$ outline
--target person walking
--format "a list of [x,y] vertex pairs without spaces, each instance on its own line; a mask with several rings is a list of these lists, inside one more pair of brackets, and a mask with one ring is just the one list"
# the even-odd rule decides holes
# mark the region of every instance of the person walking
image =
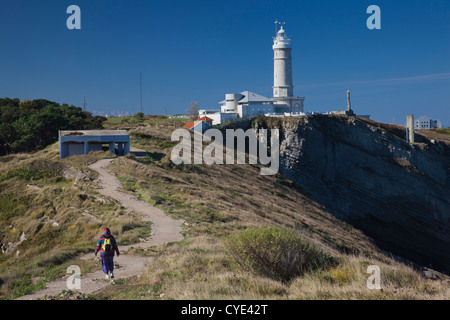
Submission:
[[120,255],[117,243],[114,237],[111,233],[109,228],[105,228],[103,233],[98,239],[94,255],[96,256],[100,250],[101,264],[102,262],[102,269],[105,274],[105,279],[114,278],[114,254],[117,253],[117,257]]

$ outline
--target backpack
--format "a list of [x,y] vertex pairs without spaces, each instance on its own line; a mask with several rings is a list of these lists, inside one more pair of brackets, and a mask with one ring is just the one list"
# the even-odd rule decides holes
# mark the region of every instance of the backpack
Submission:
[[105,252],[111,252],[113,250],[113,246],[111,242],[111,239],[109,238],[105,238],[103,243],[102,248]]

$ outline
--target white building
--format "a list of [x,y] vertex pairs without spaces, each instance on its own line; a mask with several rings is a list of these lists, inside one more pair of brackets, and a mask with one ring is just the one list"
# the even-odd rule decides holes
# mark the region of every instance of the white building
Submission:
[[436,120],[430,119],[431,118],[425,116],[421,116],[414,121],[414,129],[425,129],[438,128],[442,128],[441,122],[440,120]]
[[285,31],[282,26],[276,33],[276,37],[273,38],[274,62],[274,74],[273,97],[267,97],[248,91],[244,91],[240,93],[231,93],[225,95],[225,100],[219,102],[220,106],[220,111],[214,112],[210,112],[206,110],[199,110],[199,116],[207,116],[213,120],[213,124],[219,124],[226,121],[244,117],[254,117],[260,115],[275,115],[273,114],[283,115],[287,113],[291,115],[303,113],[304,103],[304,97],[297,97],[293,96],[292,66],[292,58],[291,54],[292,48],[291,43],[291,39],[285,35]]

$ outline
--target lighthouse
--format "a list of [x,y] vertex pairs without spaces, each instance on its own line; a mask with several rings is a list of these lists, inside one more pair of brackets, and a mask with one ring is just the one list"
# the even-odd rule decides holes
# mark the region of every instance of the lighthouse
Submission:
[[[291,38],[287,36],[283,26],[285,24],[275,21],[275,37],[273,38],[274,64],[274,80],[273,91],[274,111],[278,113],[298,113],[303,112],[304,97],[294,97],[292,69],[292,51]],[[279,23],[282,26],[278,29]]]
[[273,97],[293,97],[292,67],[292,58],[291,53],[292,49],[291,44],[291,39],[287,37],[283,26],[281,26],[273,40],[274,62],[274,76]]
[[220,101],[220,111],[215,111],[199,110],[199,117],[207,116],[213,120],[212,124],[214,125],[240,118],[249,118],[263,115],[290,116],[303,115],[305,97],[294,96],[293,88],[292,73],[291,39],[287,36],[283,27],[284,23],[275,21],[275,37],[273,37],[274,67],[273,97],[268,97],[249,91],[243,91],[239,93],[229,93],[225,94],[225,100]]

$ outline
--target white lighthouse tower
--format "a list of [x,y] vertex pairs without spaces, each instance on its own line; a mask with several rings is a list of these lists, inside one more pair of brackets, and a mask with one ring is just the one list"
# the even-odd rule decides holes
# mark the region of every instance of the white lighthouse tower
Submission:
[[220,101],[220,112],[201,110],[199,112],[200,117],[207,116],[213,120],[213,125],[240,118],[250,117],[254,117],[262,115],[281,115],[288,116],[303,115],[305,97],[294,96],[292,69],[292,58],[291,54],[292,48],[290,38],[286,36],[283,24],[275,21],[275,37],[273,37],[274,67],[273,97],[267,97],[248,91],[244,91],[240,93],[230,93],[225,95],[225,100]]
[[294,113],[303,112],[304,97],[294,97],[293,91],[292,68],[292,57],[291,53],[292,49],[291,42],[291,38],[287,37],[286,33],[283,27],[284,22],[278,31],[277,25],[280,23],[276,20],[276,35],[273,39],[274,63],[274,75],[273,98],[279,112],[287,112]]
[[292,72],[291,39],[286,36],[285,31],[282,25],[274,38],[273,51],[274,49],[274,76],[273,97],[292,97],[293,93]]

